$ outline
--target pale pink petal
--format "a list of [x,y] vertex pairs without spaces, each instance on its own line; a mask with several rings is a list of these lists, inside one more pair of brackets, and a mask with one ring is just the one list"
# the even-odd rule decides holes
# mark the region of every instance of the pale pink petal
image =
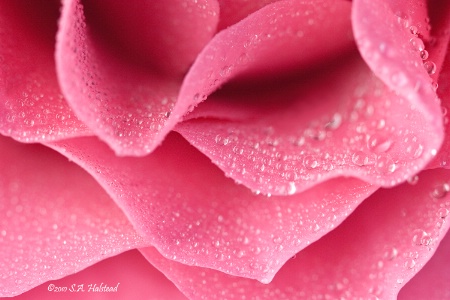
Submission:
[[368,196],[377,188],[357,180],[349,178],[338,178],[319,185],[303,193],[287,197],[268,197],[254,194],[244,187],[236,184],[227,177],[203,155],[174,132],[149,156],[141,158],[117,158],[108,147],[93,138],[82,138],[58,142],[51,146],[87,170],[105,189],[123,210],[138,231],[167,258],[186,264],[212,268],[234,275],[253,278],[266,282],[270,281],[281,266],[293,255],[334,228]]
[[[184,294],[193,299],[220,299],[224,298],[273,299],[395,299],[400,289],[410,278],[416,274],[431,257],[448,230],[449,222],[450,196],[443,192],[443,185],[450,182],[450,173],[445,170],[422,172],[416,185],[404,184],[392,189],[382,189],[366,200],[336,229],[299,253],[286,263],[270,284],[265,285],[255,281],[231,276],[207,268],[190,267],[164,258],[152,248],[140,249],[150,262],[175,283]],[[442,265],[443,269],[449,265]]]
[[90,135],[90,131],[77,118],[67,104],[61,93],[57,82],[54,59],[54,48],[59,10],[59,1],[19,1],[0,1],[0,132],[22,142],[48,141],[77,136]]
[[399,300],[418,299],[439,300],[450,299],[450,255],[449,257],[450,249],[450,233],[447,233],[439,246],[433,256],[418,274],[413,277],[401,290],[398,296]]
[[[56,281],[49,281],[13,299],[21,300],[30,299],[64,300],[69,299],[103,300],[108,299],[141,299],[145,295],[146,299],[157,300],[183,300],[187,299],[166,277],[145,260],[137,250],[133,250],[105,260],[98,263],[75,274],[66,277]],[[95,292],[95,288],[102,286],[117,287],[116,291],[106,292]],[[57,291],[57,287],[63,290]]]
[[197,53],[212,36],[218,21],[218,4],[214,1],[156,1],[132,1],[103,4],[96,1],[82,3],[77,0],[63,1],[62,14],[59,31],[57,36],[56,61],[60,85],[69,103],[80,119],[84,122],[119,155],[146,155],[156,147],[174,124],[166,123],[173,107],[181,82],[183,73],[191,64]]
[[101,260],[135,247],[146,245],[136,233],[121,211],[93,179],[77,166],[54,151],[40,145],[24,145],[5,137],[0,138],[0,219],[0,296],[14,296],[52,279],[57,279],[76,272]]

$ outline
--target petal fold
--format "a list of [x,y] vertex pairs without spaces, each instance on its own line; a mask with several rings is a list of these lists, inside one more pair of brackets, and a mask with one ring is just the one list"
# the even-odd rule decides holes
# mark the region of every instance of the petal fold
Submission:
[[90,131],[75,115],[66,102],[61,92],[57,81],[54,58],[54,48],[59,10],[59,1],[22,1],[1,1],[0,6],[0,132],[22,142],[33,142],[57,140],[70,137],[92,135]]
[[162,140],[173,125],[167,122],[178,92],[183,74],[192,62],[196,55],[213,34],[218,20],[218,4],[214,1],[136,1],[108,3],[107,9],[102,7],[107,3],[72,0],[63,1],[62,14],[59,31],[57,36],[56,59],[58,78],[64,94],[77,116],[119,155],[141,156],[150,153]]
[[257,279],[268,283],[281,266],[293,255],[334,228],[368,196],[377,188],[355,179],[339,178],[325,182],[303,193],[287,197],[267,197],[255,194],[225,177],[222,172],[178,134],[173,133],[150,156],[142,158],[118,158],[104,145],[92,138],[73,139],[50,145],[55,149],[87,170],[105,189],[122,209],[139,232],[167,258],[186,264],[211,268],[234,275]]
[[[164,258],[152,248],[139,249],[147,259],[177,285],[184,294],[193,299],[222,299],[225,295],[230,298],[285,299],[395,299],[401,287],[417,273],[431,257],[449,229],[450,193],[442,193],[442,186],[450,183],[450,173],[446,170],[433,170],[420,173],[418,182],[413,185],[407,183],[391,189],[381,189],[366,200],[337,228],[287,261],[270,284],[262,284],[253,280],[234,277],[210,269],[186,266]],[[437,267],[446,270],[448,265],[441,265]],[[443,241],[444,252],[448,245]]]

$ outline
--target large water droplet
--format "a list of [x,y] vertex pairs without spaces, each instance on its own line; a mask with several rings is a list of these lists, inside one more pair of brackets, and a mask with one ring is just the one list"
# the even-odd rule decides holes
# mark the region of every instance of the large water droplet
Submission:
[[421,51],[425,49],[425,47],[423,41],[418,37],[414,37],[410,39],[410,42],[414,50],[419,51]]
[[430,244],[432,240],[431,236],[428,233],[421,229],[416,229],[415,231],[414,229],[412,241],[414,245],[419,246],[426,246]]
[[368,164],[369,162],[369,156],[365,153],[362,151],[358,151],[354,153],[353,153],[352,157],[352,161],[355,165],[360,166],[364,166]]
[[430,194],[432,198],[439,199],[444,198],[450,190],[450,185],[446,183],[443,184],[435,187],[434,187]]
[[419,54],[422,60],[424,60],[428,59],[429,55],[429,54],[427,50],[423,50],[419,52]]
[[389,150],[393,143],[390,139],[377,135],[371,135],[367,142],[367,146],[369,150],[379,153],[386,152]]
[[379,157],[378,155],[377,161],[375,166],[378,173],[382,174],[386,174],[393,173],[396,169],[397,168],[395,163],[391,157],[387,155],[380,155]]
[[435,63],[431,61],[425,61],[424,64],[423,63],[425,69],[429,75],[431,75],[435,74],[435,73],[437,69]]

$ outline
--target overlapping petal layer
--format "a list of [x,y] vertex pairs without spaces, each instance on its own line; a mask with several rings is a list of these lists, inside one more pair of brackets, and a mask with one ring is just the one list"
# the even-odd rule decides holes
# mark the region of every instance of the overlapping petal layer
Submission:
[[[173,124],[167,122],[176,98],[183,74],[192,62],[198,52],[214,33],[218,20],[218,4],[213,1],[163,1],[132,1],[107,4],[94,1],[85,3],[75,0],[63,1],[62,15],[57,39],[56,58],[59,82],[67,100],[77,115],[99,137],[113,148],[118,155],[131,155],[136,156],[148,154],[160,143]],[[148,19],[156,24],[147,24]],[[105,4],[109,9],[102,9]],[[138,60],[144,56],[146,60]]]
[[406,183],[392,189],[381,189],[365,201],[336,229],[299,253],[286,263],[270,284],[265,285],[255,281],[231,276],[205,268],[191,267],[168,260],[159,255],[153,248],[140,249],[150,262],[165,274],[189,297],[196,299],[215,299],[239,297],[266,299],[395,299],[399,290],[431,257],[448,230],[449,222],[450,196],[441,188],[450,181],[450,173],[445,170],[434,170],[421,173],[418,181],[413,185]]
[[[354,176],[378,185],[393,186],[415,174],[436,154],[443,137],[440,107],[435,94],[431,89],[410,90],[405,87],[387,85],[376,76],[351,46],[353,42],[350,36],[344,36],[351,22],[348,18],[349,2],[321,2],[322,6],[287,1],[271,4],[251,15],[246,19],[217,35],[200,55],[187,76],[180,93],[181,98],[191,94],[201,99],[212,93],[219,85],[233,79],[190,114],[176,129],[180,133],[205,154],[230,177],[254,190],[269,194],[285,195],[300,192],[322,181],[339,176]],[[409,41],[399,40],[389,45],[391,50],[398,49],[399,55],[404,52],[422,63],[417,53],[411,53]],[[421,65],[421,73],[405,68],[403,76],[418,76],[431,87],[431,80]],[[284,64],[285,60],[301,67],[298,72]],[[389,69],[388,62],[378,59],[383,68]],[[405,29],[399,26],[390,31],[403,33]],[[278,76],[262,79],[260,73]],[[293,38],[294,32],[298,34],[299,29],[303,38]],[[261,29],[261,24],[271,27]],[[302,13],[295,11],[301,7]],[[246,62],[241,63],[243,55]]]
[[[48,300],[73,299],[99,300],[112,299],[140,299],[144,295],[150,299],[155,300],[186,300],[187,298],[162,274],[148,263],[136,249],[105,260],[80,272],[56,281],[51,281],[44,284],[13,299],[21,300],[32,299],[44,299]],[[95,292],[88,288],[100,287],[101,284],[111,287],[118,287],[116,292]],[[56,287],[62,287],[64,290],[57,291],[53,288],[52,284]]]
[[108,257],[116,255],[126,250],[146,245],[136,233],[123,214],[108,196],[91,177],[78,167],[54,151],[39,145],[24,145],[5,137],[0,137],[0,168],[2,172],[0,179],[0,250],[0,296],[11,296],[19,294],[49,280],[53,280],[72,274]]
[[90,130],[81,122],[77,118],[67,104],[60,90],[57,80],[54,59],[54,49],[59,9],[59,1],[22,1],[1,1],[0,7],[0,132],[22,142],[30,142],[56,140],[69,137],[91,135]]
[[270,281],[281,266],[293,255],[334,228],[376,188],[355,179],[339,178],[325,182],[303,193],[288,197],[267,197],[253,193],[229,179],[206,158],[179,135],[174,133],[150,156],[142,158],[118,158],[104,145],[94,138],[80,138],[55,143],[51,146],[87,170],[105,189],[123,210],[137,230],[167,258],[187,264],[217,269],[230,274],[252,278],[266,282]]

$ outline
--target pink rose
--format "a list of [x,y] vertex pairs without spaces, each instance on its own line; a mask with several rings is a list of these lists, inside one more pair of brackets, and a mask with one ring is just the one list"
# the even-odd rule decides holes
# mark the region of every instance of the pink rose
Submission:
[[[221,0],[112,1],[10,1],[0,1],[0,162],[0,296],[64,299],[74,293],[81,298],[115,298],[202,299],[395,299],[450,299],[450,237],[444,237],[449,228],[450,192],[448,121],[446,114],[450,99],[450,5],[446,1],[378,0],[269,1]],[[139,249],[109,259],[130,249]]]

